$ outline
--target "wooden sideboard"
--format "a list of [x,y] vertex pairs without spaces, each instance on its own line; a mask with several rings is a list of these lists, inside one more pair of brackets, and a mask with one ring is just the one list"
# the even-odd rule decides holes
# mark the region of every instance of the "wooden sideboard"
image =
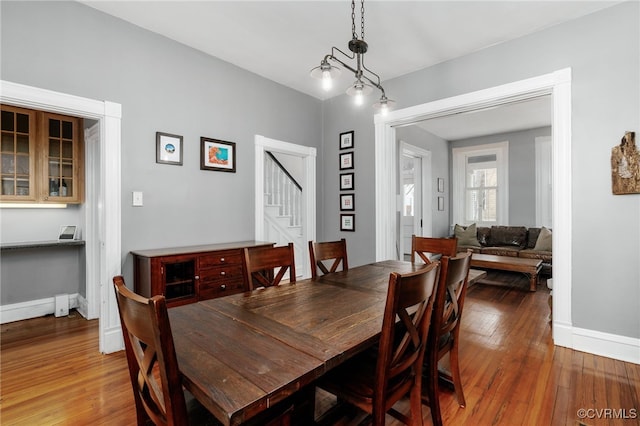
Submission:
[[134,262],[134,282],[135,292],[145,297],[156,295],[165,295],[169,307],[181,305],[242,292],[248,290],[246,276],[243,263],[243,248],[263,246],[273,246],[275,243],[258,241],[243,241],[228,243],[194,246],[132,251]]

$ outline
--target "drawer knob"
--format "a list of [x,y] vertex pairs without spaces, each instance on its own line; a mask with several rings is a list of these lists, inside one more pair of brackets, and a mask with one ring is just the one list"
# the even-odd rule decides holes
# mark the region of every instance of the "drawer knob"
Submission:
[[225,276],[226,274],[226,272],[225,271],[221,271],[220,275]]
[[225,290],[226,289],[226,285],[224,284],[223,283],[220,287],[221,290]]
[[200,278],[199,275],[196,275],[194,278],[197,280],[201,279]]
[[223,256],[220,260],[221,262],[225,262],[225,258]]

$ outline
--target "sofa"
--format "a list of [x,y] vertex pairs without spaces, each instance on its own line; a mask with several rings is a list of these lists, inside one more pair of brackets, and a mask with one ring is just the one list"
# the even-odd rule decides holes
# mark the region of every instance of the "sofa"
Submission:
[[454,236],[458,238],[458,252],[472,251],[478,253],[493,255],[538,259],[542,260],[542,272],[551,276],[552,268],[552,236],[551,229],[545,227],[503,226],[479,227],[474,224],[467,226],[455,225]]

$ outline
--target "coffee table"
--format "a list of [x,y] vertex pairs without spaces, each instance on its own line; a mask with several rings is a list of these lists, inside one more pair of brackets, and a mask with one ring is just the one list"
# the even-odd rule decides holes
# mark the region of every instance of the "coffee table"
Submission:
[[515,257],[481,254],[473,253],[471,260],[471,266],[480,268],[493,269],[507,271],[520,272],[526,274],[529,278],[530,283],[529,290],[533,292],[537,290],[538,280],[538,275],[541,269],[542,264],[542,260],[536,259],[530,259]]

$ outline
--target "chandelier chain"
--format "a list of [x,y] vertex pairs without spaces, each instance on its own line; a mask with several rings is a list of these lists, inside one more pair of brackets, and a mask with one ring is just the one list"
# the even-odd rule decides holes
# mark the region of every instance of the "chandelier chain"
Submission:
[[361,39],[364,40],[364,0],[361,0]]
[[[352,0],[351,5],[352,12],[351,16],[352,20],[352,39],[357,40],[358,38],[356,31],[355,20],[355,0]],[[361,15],[361,40],[364,40],[364,0],[361,0],[361,7],[360,11]]]
[[356,29],[355,24],[355,0],[352,0],[351,5],[352,12],[351,16],[352,20],[352,39],[357,39]]

